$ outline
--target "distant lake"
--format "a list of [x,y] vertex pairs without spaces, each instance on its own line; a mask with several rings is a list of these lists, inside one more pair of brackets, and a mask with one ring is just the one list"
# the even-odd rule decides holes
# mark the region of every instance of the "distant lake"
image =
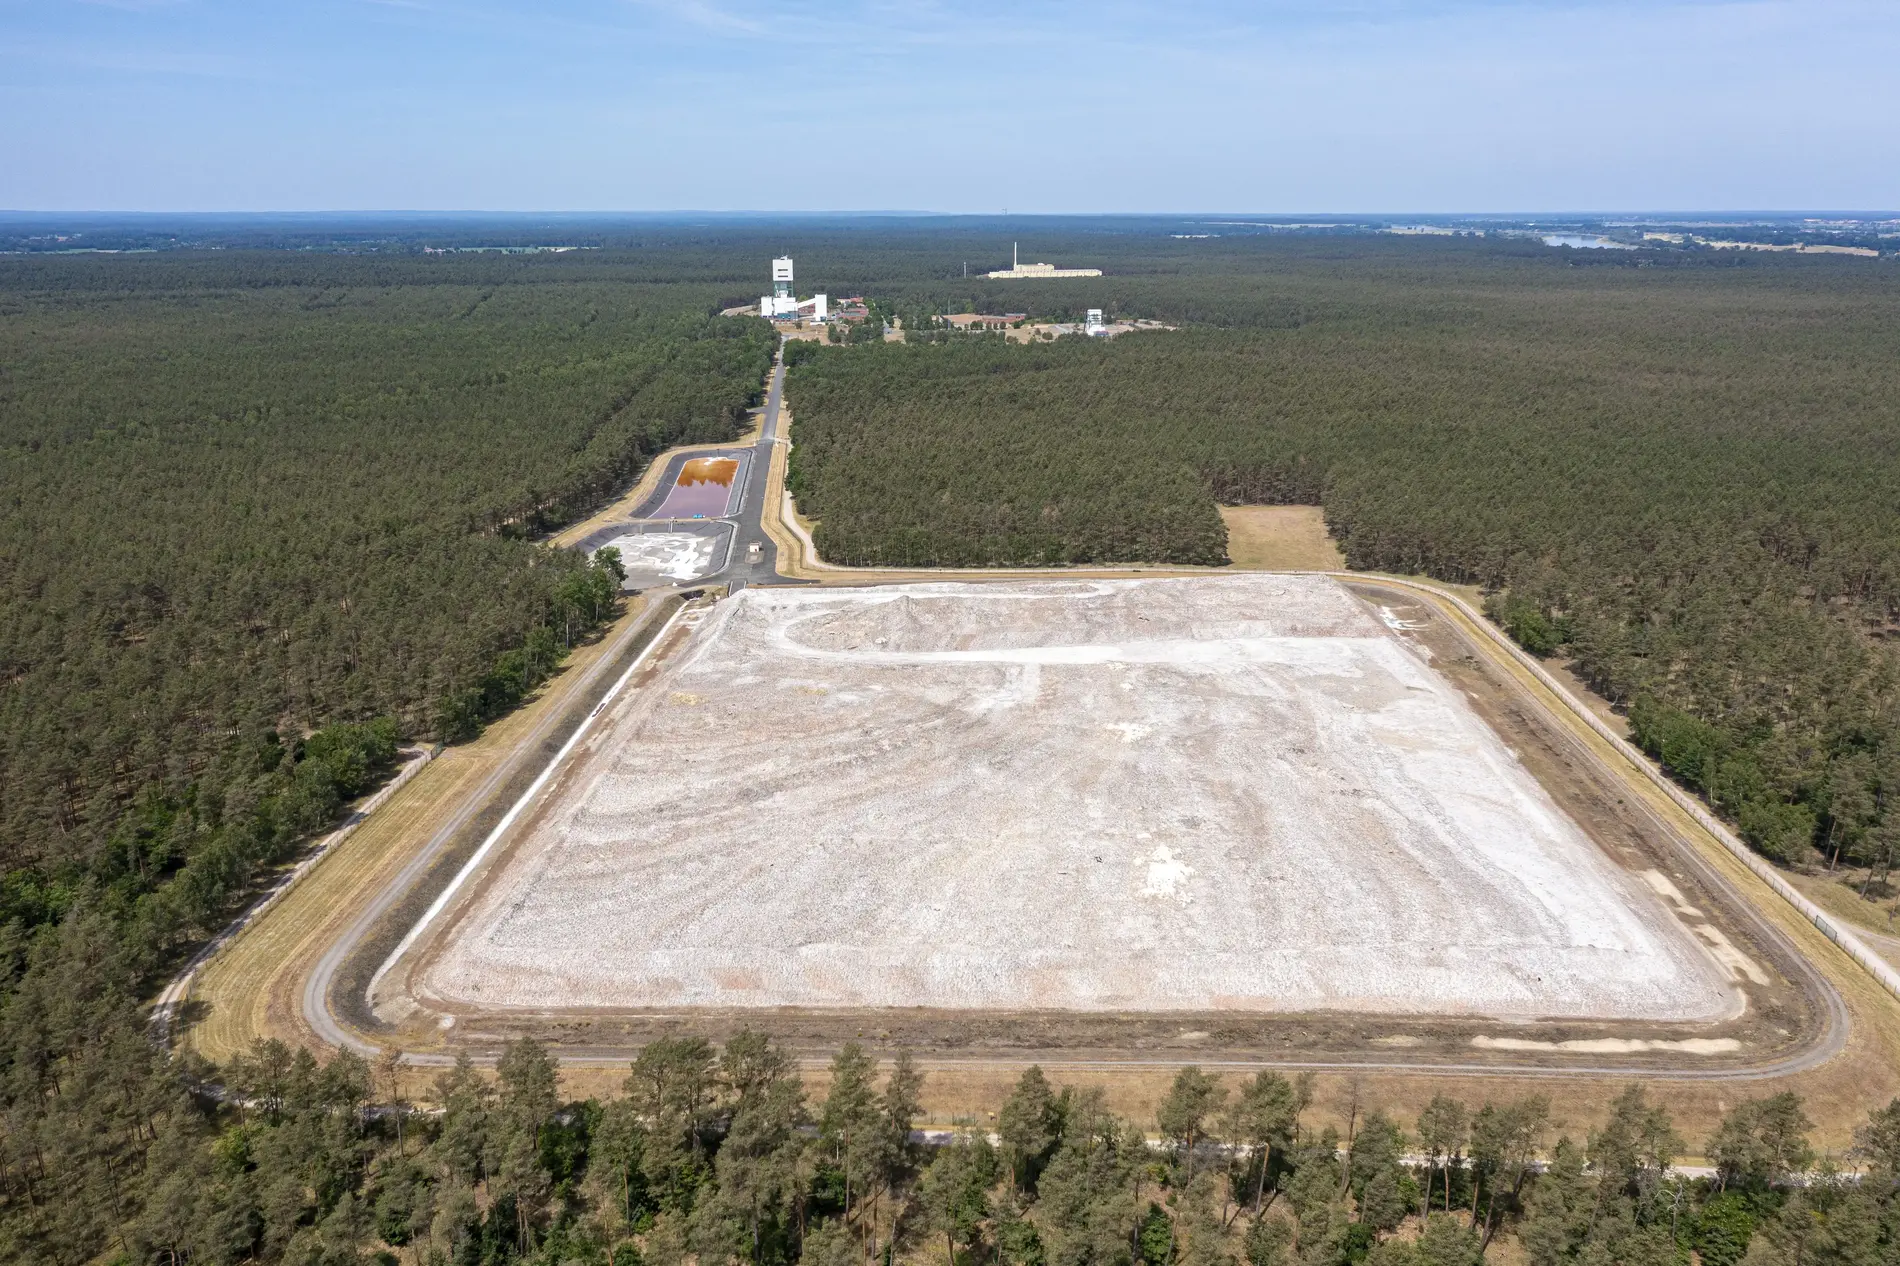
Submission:
[[1599,236],[1586,236],[1574,234],[1545,235],[1543,241],[1548,245],[1555,247],[1564,246],[1587,249],[1638,249],[1634,246]]

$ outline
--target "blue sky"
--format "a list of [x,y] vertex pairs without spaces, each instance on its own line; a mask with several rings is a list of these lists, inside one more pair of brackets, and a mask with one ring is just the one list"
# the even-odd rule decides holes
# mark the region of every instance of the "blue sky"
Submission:
[[476,209],[481,210],[779,210],[1423,212],[1860,208],[1900,207],[1900,0],[1545,2],[1541,0],[1177,0],[1170,4],[1095,0],[544,0],[0,0],[0,208],[42,210]]

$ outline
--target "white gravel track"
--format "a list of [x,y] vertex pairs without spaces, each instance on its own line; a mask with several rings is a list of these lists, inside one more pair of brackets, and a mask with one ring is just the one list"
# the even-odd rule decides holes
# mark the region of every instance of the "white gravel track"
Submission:
[[947,584],[869,589],[748,589],[720,604],[654,682],[623,697],[583,746],[501,873],[451,930],[420,983],[436,999],[485,1007],[836,1006],[1115,1010],[1314,1010],[1692,1020],[1733,1015],[1741,1003],[1729,973],[1640,879],[1621,870],[1574,825],[1418,649],[1339,584],[1320,576],[1241,575],[1183,579]]

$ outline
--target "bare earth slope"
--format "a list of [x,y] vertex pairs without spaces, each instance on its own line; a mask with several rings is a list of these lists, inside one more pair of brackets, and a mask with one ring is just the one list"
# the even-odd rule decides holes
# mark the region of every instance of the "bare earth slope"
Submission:
[[421,991],[444,1003],[499,1007],[755,1006],[1317,1010],[1688,1020],[1732,1015],[1741,1004],[1723,972],[1663,905],[1579,831],[1412,642],[1326,577],[1236,575],[1186,579],[940,584],[870,590],[747,590],[721,605],[651,687],[626,695],[575,757],[574,773],[426,967]]

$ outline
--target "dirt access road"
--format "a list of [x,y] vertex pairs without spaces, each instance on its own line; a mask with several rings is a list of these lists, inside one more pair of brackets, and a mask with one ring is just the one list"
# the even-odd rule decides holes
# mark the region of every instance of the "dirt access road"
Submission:
[[[1804,1094],[1824,1140],[1844,1134],[1870,1103],[1900,1091],[1900,1011],[1891,994],[1733,853],[1653,776],[1582,719],[1586,710],[1526,663],[1450,589],[1401,578],[1389,578],[1469,644],[1466,654],[1495,674],[1511,697],[1499,708],[1558,727],[1566,743],[1615,777],[1626,801],[1688,842],[1719,886],[1815,974],[1795,989],[1810,1018],[1776,1056],[1754,1067],[1711,1068],[1705,1058],[1648,1057],[1636,1064],[1564,1050],[1432,1050],[1435,1035],[1404,1031],[1339,1033],[1315,1021],[1306,1049],[1275,1058],[1265,1046],[1165,1019],[1134,1017],[1120,1033],[1050,1034],[1059,1042],[1011,1051],[1008,1016],[949,1015],[943,1024],[969,1033],[964,1047],[933,1044],[924,1062],[933,1071],[929,1110],[939,1116],[993,1111],[1003,1087],[1031,1058],[1062,1065],[1062,1080],[1102,1084],[1116,1103],[1148,1103],[1183,1062],[1234,1070],[1272,1064],[1321,1070],[1321,1106],[1368,1095],[1397,1109],[1473,1077],[1486,1078],[1491,1095],[1536,1088],[1583,1122],[1594,1118],[1606,1076],[1667,1080],[1684,1129],[1743,1095],[1787,1088]],[[258,1036],[376,1051],[393,1036],[364,1012],[361,990],[403,933],[508,811],[670,615],[669,595],[648,594],[595,645],[582,648],[540,698],[495,725],[477,742],[448,751],[422,771],[201,970],[180,1010],[181,1039],[212,1059],[229,1058]],[[764,485],[745,499],[763,547],[741,582],[800,579],[821,584],[900,584],[943,580],[944,572],[832,568],[816,556],[783,498],[782,370],[775,369],[750,474]],[[644,1034],[571,1030],[564,1021],[541,1031],[558,1041],[577,1092],[613,1085]],[[806,1018],[800,1044],[815,1067],[838,1042],[856,1037],[883,1047],[914,1037],[886,1015],[861,1012]],[[1145,567],[1089,570],[1090,575],[1185,575],[1211,570]],[[448,1058],[448,1044],[424,1041],[409,1058],[424,1068]],[[700,1027],[715,1036],[748,1016],[702,1017]],[[466,1029],[458,1037],[479,1049],[508,1034]],[[577,537],[602,524],[604,515],[574,529]]]

